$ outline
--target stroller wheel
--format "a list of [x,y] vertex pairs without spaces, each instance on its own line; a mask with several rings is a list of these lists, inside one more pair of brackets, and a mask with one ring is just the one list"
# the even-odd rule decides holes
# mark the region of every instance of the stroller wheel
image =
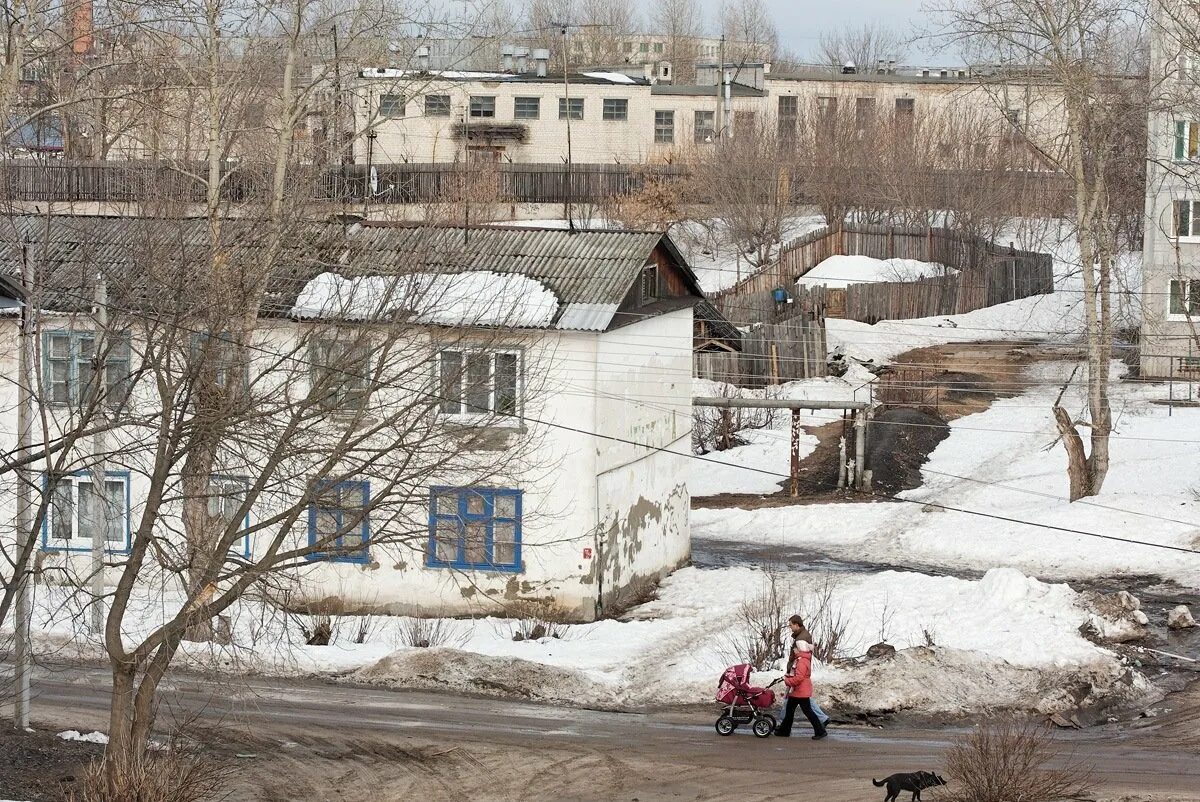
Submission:
[[719,717],[715,723],[715,729],[719,735],[726,736],[730,735],[735,731],[737,724],[728,714],[724,714]]
[[753,731],[756,736],[762,738],[766,738],[772,735],[776,727],[776,723],[773,717],[767,716],[756,719],[753,725]]

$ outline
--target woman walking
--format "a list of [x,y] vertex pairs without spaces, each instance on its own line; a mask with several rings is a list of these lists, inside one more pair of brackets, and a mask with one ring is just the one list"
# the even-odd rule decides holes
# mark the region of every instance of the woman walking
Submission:
[[824,725],[813,708],[812,699],[813,687],[811,677],[812,647],[812,639],[799,616],[793,616],[790,622],[797,625],[793,642],[791,671],[785,676],[784,681],[789,690],[784,715],[774,734],[781,737],[790,737],[795,713],[797,706],[801,709],[814,729],[813,740],[825,739],[827,733]]
[[[791,674],[794,657],[795,641],[803,640],[809,643],[815,650],[815,641],[812,635],[805,625],[801,616],[797,614],[789,618],[788,624],[792,637],[793,645],[787,649],[787,659],[786,674]],[[821,708],[814,698],[811,702],[814,711],[823,726],[827,726],[831,719]]]

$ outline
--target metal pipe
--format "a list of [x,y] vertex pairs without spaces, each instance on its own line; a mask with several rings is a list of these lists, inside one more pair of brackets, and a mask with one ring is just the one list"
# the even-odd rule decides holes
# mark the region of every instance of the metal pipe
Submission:
[[773,399],[722,398],[716,397],[694,397],[693,406],[700,406],[726,408],[792,409],[825,410],[863,410],[868,409],[870,405],[866,402],[840,400],[836,401],[808,400]]

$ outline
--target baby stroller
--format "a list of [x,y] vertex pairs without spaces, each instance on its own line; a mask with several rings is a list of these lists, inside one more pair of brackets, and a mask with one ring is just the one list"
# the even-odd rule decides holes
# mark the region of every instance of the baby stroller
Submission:
[[776,719],[768,711],[776,705],[776,694],[770,688],[780,681],[773,682],[765,688],[750,686],[749,680],[753,667],[747,663],[728,667],[719,678],[716,700],[724,709],[715,723],[716,732],[723,736],[731,735],[740,724],[751,724],[755,735],[761,738],[769,737],[775,731]]

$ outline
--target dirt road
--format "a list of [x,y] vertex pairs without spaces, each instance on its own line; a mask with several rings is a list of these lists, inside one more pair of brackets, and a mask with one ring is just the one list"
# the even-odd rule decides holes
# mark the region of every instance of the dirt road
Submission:
[[[161,721],[199,715],[201,739],[228,767],[233,800],[452,800],[638,800],[873,800],[881,796],[868,780],[896,771],[940,768],[940,755],[963,730],[873,730],[840,726],[827,741],[815,743],[807,738],[758,740],[744,733],[723,739],[712,732],[710,716],[698,713],[639,715],[572,710],[517,703],[361,688],[310,681],[214,681],[189,677],[172,680],[163,697]],[[1139,731],[1101,728],[1064,736],[1096,762],[1100,799],[1200,801],[1200,764],[1195,759],[1195,744],[1179,740],[1188,724],[1167,718]],[[102,670],[74,667],[40,675],[36,680],[35,722],[54,728],[104,728],[108,679]],[[0,764],[0,793],[4,788],[4,767]]]

